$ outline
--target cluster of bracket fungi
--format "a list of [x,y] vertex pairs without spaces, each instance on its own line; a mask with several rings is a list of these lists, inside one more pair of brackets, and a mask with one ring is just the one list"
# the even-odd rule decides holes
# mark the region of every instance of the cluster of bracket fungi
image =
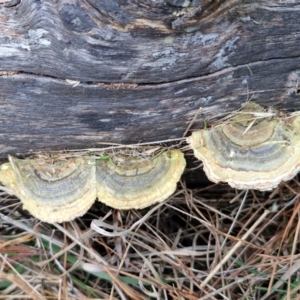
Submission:
[[[0,181],[13,194],[20,198],[25,209],[40,220],[50,223],[68,221],[84,214],[89,209],[96,199],[111,207],[119,209],[140,209],[165,200],[173,194],[186,165],[183,153],[179,150],[168,150],[148,159],[140,159],[139,157],[121,158],[126,161],[119,165],[111,159],[102,159],[98,157],[85,156],[47,163],[32,159],[17,159],[10,156],[8,163],[0,165]],[[232,187],[244,189],[270,190],[278,186],[281,181],[286,181],[294,177],[300,169],[300,116],[296,114],[284,114],[276,109],[266,110],[259,105],[251,102],[246,102],[241,109],[211,128],[194,131],[187,141],[197,158],[203,162],[204,170],[208,178],[215,183],[226,182]]]

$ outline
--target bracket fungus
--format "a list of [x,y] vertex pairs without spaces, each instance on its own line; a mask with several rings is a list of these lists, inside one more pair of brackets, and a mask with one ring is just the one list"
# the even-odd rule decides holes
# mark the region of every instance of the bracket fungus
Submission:
[[111,160],[106,161],[96,160],[96,171],[97,193],[98,200],[113,208],[122,209],[140,209],[165,200],[174,193],[177,184],[184,170],[186,163],[182,152],[178,150],[170,150],[162,153],[152,159],[148,159],[130,158],[119,166]]
[[174,192],[185,167],[185,160],[183,154],[178,150],[171,150],[163,153],[154,158],[140,160],[135,157],[127,158],[121,166],[114,163],[112,159],[104,160],[87,157],[83,157],[65,160],[59,160],[51,163],[30,159],[21,160],[9,156],[9,162],[0,166],[0,182],[22,201],[24,207],[34,216],[41,220],[49,223],[69,221],[86,213],[97,197],[102,202],[117,209],[143,208],[164,200]]
[[281,119],[278,112],[269,113],[259,105],[254,103],[247,103],[242,106],[241,110],[231,117],[225,122],[209,129],[195,131],[187,140],[194,152],[194,154],[198,159],[203,161],[204,169],[209,179],[216,183],[221,181],[226,182],[232,187],[240,189],[245,189],[270,190],[278,186],[281,181],[286,181],[294,177],[300,169],[300,117],[289,116]]
[[50,223],[68,221],[84,214],[91,206],[94,202],[96,197],[94,163],[93,159],[79,158],[49,163],[41,162],[31,159],[21,160],[9,156],[9,162],[1,165],[0,170],[0,181],[7,187],[22,201],[24,208],[28,210],[32,215],[43,221]]

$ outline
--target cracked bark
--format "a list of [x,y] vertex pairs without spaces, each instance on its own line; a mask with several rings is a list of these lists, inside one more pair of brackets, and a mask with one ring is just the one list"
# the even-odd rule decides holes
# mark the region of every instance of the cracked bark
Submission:
[[33,0],[12,1],[2,0],[0,4],[0,112],[1,134],[0,150],[2,159],[8,154],[25,154],[32,150],[55,150],[97,147],[103,142],[131,143],[180,138],[198,109],[203,107],[193,127],[203,126],[203,120],[210,121],[236,109],[249,98],[263,105],[272,105],[293,111],[300,109],[300,33],[299,26],[300,4],[289,0],[272,0],[255,2],[248,0],[208,1],[118,0],[114,1],[76,0],[37,1]]

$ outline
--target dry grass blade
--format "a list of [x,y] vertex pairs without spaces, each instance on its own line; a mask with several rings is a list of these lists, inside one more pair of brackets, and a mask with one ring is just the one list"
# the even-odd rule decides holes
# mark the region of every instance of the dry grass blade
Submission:
[[0,279],[8,280],[9,281],[13,284],[21,289],[25,295],[29,295],[31,299],[36,300],[45,300],[45,297],[44,297],[37,291],[35,289],[30,283],[21,276],[16,271],[12,265],[0,254],[1,259],[4,263],[8,265],[9,267],[15,274],[11,274],[6,272],[0,271]]
[[201,284],[200,287],[205,287],[206,285],[210,280],[228,259],[233,255],[246,239],[261,222],[261,221],[265,219],[269,213],[269,212],[267,209],[261,216],[246,233],[242,236],[241,241],[240,241],[233,246],[230,250],[223,258],[221,262],[215,267]]

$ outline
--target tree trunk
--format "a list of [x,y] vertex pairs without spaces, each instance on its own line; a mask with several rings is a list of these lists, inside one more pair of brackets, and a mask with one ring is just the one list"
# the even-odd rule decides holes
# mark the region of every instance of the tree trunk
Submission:
[[0,106],[1,136],[0,149],[2,158],[8,154],[27,153],[31,150],[55,150],[97,147],[103,142],[131,143],[180,138],[200,107],[202,108],[193,127],[203,127],[203,120],[212,120],[236,109],[249,98],[263,105],[273,105],[290,110],[300,110],[300,32],[299,28],[300,4],[290,0],[267,0],[263,1],[241,0],[164,0],[97,0],[0,0]]

